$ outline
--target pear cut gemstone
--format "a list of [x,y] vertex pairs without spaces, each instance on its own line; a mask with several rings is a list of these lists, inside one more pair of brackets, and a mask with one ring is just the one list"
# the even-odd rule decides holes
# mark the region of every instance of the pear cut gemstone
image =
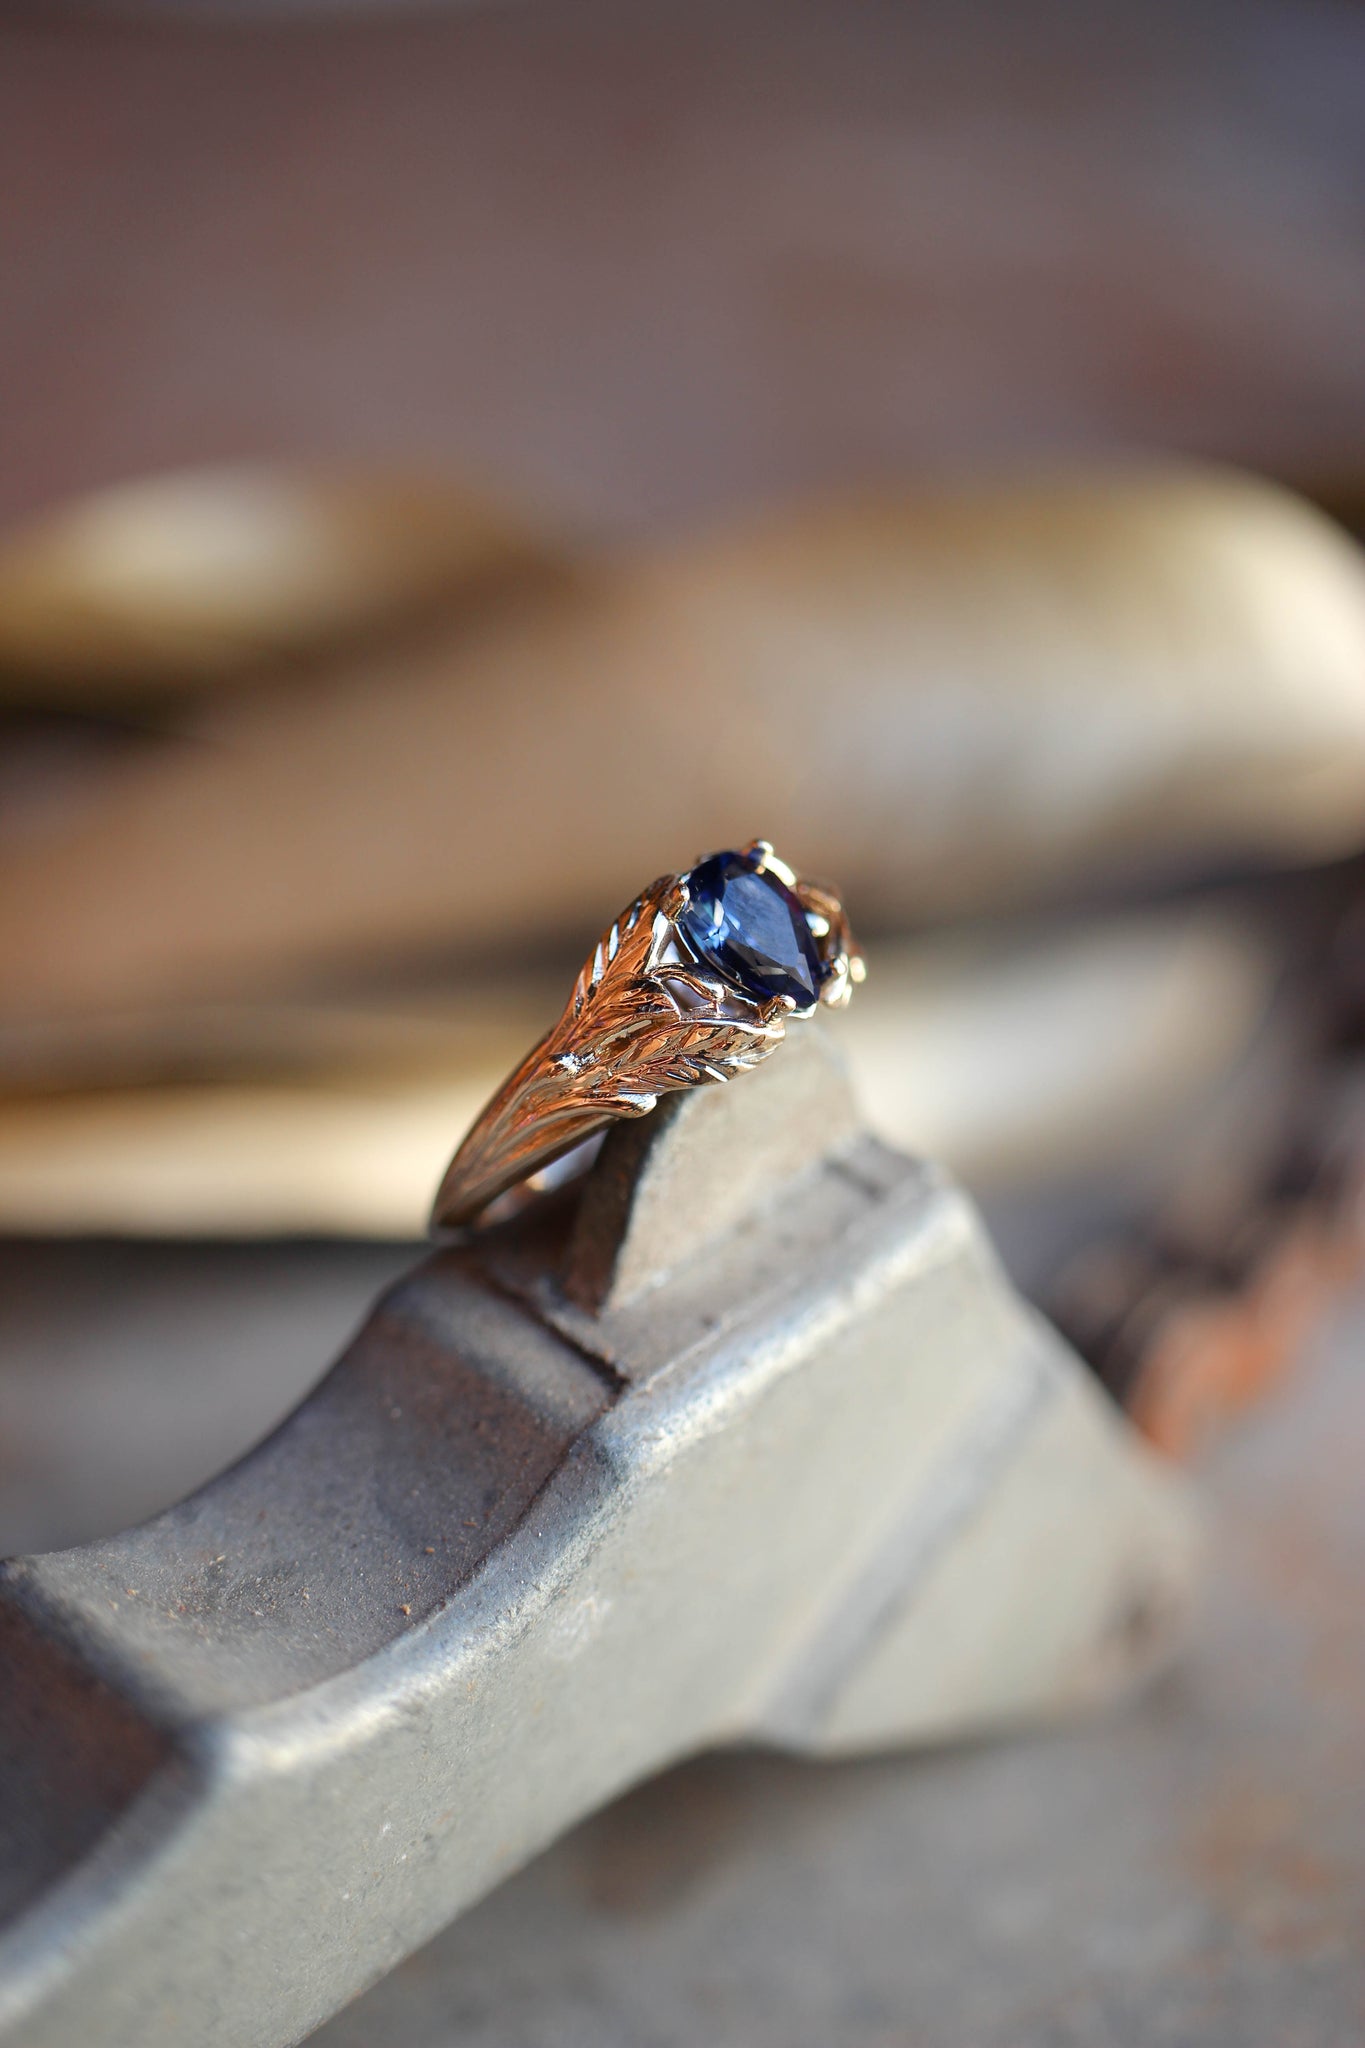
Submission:
[[747,857],[735,852],[722,852],[709,857],[688,873],[689,904],[678,920],[678,928],[692,953],[757,1002],[788,995],[804,1010],[816,1001],[823,976],[819,955],[799,900],[775,874],[758,871]]

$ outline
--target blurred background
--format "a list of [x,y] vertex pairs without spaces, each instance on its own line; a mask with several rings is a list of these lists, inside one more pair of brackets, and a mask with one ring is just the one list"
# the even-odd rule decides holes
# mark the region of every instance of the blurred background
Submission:
[[[759,834],[844,890],[872,970],[838,1034],[875,1127],[948,1163],[979,1199],[1010,1269],[1152,1439],[1202,1472],[1227,1538],[1184,1703],[1020,1767],[979,1758],[852,1792],[783,1766],[708,1765],[603,1819],[339,2022],[334,2040],[448,2040],[456,1981],[462,2041],[903,2042],[908,2009],[940,2040],[1357,2040],[1365,1682],[1358,1626],[1364,1414],[1357,1378],[1365,935],[1365,208],[1365,14],[1345,0],[1119,5],[548,0],[469,6],[168,5],[7,9],[0,30],[0,1549],[49,1548],[112,1530],[177,1498],[259,1437],[316,1380],[381,1283],[412,1261],[439,1172],[479,1103],[556,1008],[599,928],[654,873]],[[947,1900],[976,1898],[980,1966],[966,2035],[961,1974],[852,1902],[890,1878],[912,1811],[938,1846]],[[736,1916],[737,1871],[775,1831],[786,1840],[786,1932]],[[1066,1888],[1033,1902],[1034,1813],[1069,1813]],[[1140,1844],[1130,1880],[1102,1874],[1090,1822],[1097,1783]],[[653,2033],[632,2004],[620,1913],[649,1918]],[[1204,1797],[1177,1870],[1138,1814]],[[781,1955],[797,1937],[823,1958],[799,1997]]]

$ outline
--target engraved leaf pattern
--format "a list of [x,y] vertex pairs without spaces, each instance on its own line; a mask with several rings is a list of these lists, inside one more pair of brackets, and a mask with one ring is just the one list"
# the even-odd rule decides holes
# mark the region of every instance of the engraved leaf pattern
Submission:
[[670,913],[678,908],[676,878],[668,875],[652,885],[607,929],[580,973],[562,1017],[507,1080],[456,1155],[437,1203],[437,1216],[447,1221],[469,1212],[536,1165],[545,1164],[616,1117],[643,1115],[653,1108],[660,1094],[700,1084],[719,1083],[767,1058],[784,1036],[785,1016],[779,1003],[756,1004],[727,984],[680,960],[658,957],[671,933]]
[[[719,1083],[767,1058],[784,1036],[787,1011],[778,999],[759,1003],[682,956],[676,944],[675,921],[685,902],[684,878],[667,875],[656,881],[607,929],[580,973],[562,1017],[509,1076],[457,1151],[437,1197],[435,1219],[442,1224],[468,1221],[512,1184],[529,1176],[618,1117],[645,1115],[663,1093],[700,1084]],[[810,921],[826,974],[819,1001],[841,1007],[865,971],[836,891],[782,869]],[[772,847],[756,840],[751,850]]]

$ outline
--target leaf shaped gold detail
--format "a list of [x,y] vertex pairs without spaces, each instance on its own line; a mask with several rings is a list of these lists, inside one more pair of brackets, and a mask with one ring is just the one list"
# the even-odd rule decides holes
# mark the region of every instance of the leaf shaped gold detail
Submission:
[[[686,900],[683,878],[668,874],[651,885],[604,933],[580,972],[561,1018],[519,1065],[486,1108],[455,1155],[437,1198],[433,1219],[442,1226],[469,1222],[503,1191],[541,1169],[617,1118],[645,1115],[667,1091],[723,1082],[767,1058],[784,1036],[788,1006],[778,999],[758,1003],[679,952],[675,922]],[[822,1001],[842,1004],[862,969],[838,896],[816,884],[796,884],[828,968]]]

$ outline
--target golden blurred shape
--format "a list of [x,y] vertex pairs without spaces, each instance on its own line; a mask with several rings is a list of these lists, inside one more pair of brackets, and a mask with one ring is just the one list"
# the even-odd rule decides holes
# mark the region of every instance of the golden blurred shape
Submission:
[[1234,863],[1310,863],[1365,844],[1365,574],[1358,549],[1316,511],[1282,491],[1232,476],[1168,470],[1104,478],[821,501],[524,587],[470,630],[467,616],[314,670],[306,687],[206,698],[180,739],[126,751],[34,826],[12,817],[0,846],[0,1018],[259,992],[430,952],[466,961],[560,932],[583,944],[646,874],[750,835],[754,819],[809,872],[838,875],[864,929],[1027,903],[1111,881]]
[[387,626],[407,612],[545,557],[543,545],[493,503],[448,483],[361,469],[244,465],[158,476],[109,487],[0,535],[0,700],[82,705],[196,687]]

